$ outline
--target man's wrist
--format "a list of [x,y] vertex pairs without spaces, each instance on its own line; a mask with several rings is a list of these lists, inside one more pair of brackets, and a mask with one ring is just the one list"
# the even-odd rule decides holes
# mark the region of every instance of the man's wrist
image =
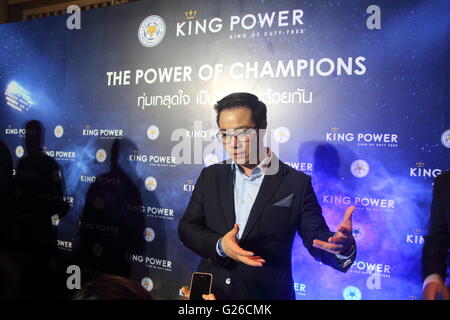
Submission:
[[222,257],[227,257],[227,256],[224,250],[223,251],[222,242],[223,237],[221,238],[217,241],[216,248],[217,254]]

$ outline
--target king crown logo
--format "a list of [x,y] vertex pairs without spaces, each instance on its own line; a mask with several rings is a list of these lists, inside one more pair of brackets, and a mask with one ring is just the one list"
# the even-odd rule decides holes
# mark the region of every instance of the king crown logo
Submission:
[[424,162],[416,162],[417,167],[424,167]]
[[195,18],[196,16],[197,10],[194,11],[192,10],[188,11],[186,11],[185,14],[187,19],[190,20]]
[[413,230],[414,234],[416,234],[417,235],[421,233],[420,229],[415,229]]
[[332,129],[331,127],[332,132],[337,132],[339,129],[337,127],[333,127]]

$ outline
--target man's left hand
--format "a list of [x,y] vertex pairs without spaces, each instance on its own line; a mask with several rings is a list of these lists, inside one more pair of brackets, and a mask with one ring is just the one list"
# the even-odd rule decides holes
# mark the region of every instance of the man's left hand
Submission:
[[334,254],[338,254],[346,256],[351,254],[354,248],[355,241],[353,236],[352,223],[352,215],[355,209],[355,206],[350,206],[346,211],[343,220],[338,227],[337,231],[333,237],[329,237],[327,242],[317,239],[313,240],[313,246],[315,247]]

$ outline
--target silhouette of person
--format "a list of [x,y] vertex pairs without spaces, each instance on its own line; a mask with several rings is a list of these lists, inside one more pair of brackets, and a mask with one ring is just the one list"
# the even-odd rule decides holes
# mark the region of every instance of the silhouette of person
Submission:
[[6,144],[0,139],[0,202],[1,206],[0,211],[0,216],[1,220],[0,225],[0,300],[17,298],[20,293],[20,272],[14,257],[14,240],[10,232],[13,222],[11,215],[12,175],[12,169],[13,167],[11,154]]
[[2,223],[0,225],[0,234],[2,238],[0,240],[0,248],[5,247],[10,241],[6,236],[11,223],[10,218],[11,201],[12,187],[12,158],[9,149],[4,142],[0,139],[0,199],[1,207],[0,211]]
[[319,144],[315,150],[314,155],[314,165],[316,174],[321,178],[331,178],[337,180],[339,176],[340,159],[338,152],[335,147],[330,144]]
[[[118,275],[124,277],[130,277],[130,262],[125,258],[127,253],[142,254],[145,247],[143,234],[145,227],[144,216],[138,212],[131,212],[127,209],[129,204],[142,205],[141,194],[133,181],[120,165],[120,154],[122,145],[131,143],[125,139],[115,139],[112,145],[110,161],[110,171],[97,177],[95,182],[90,186],[87,193],[84,207],[79,222],[80,245],[75,260],[84,268],[99,273]],[[90,273],[83,272],[83,282],[92,281],[93,276],[85,276]]]
[[70,207],[64,200],[64,184],[62,174],[59,166],[52,158],[44,153],[42,149],[44,134],[44,127],[38,120],[31,120],[26,125],[26,134],[25,139],[26,155],[19,161],[14,183],[14,207],[19,229],[19,240],[26,260],[24,264],[25,268],[23,272],[25,289],[24,294],[36,299],[58,297],[57,288],[59,284],[57,275],[51,266],[51,259],[57,259],[57,231],[53,221],[60,219],[66,215]]

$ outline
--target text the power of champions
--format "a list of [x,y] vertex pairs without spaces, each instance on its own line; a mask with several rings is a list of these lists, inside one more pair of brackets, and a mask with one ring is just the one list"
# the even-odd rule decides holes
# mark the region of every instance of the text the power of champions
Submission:
[[298,59],[256,62],[236,62],[226,66],[222,64],[204,64],[195,69],[193,66],[182,66],[160,67],[143,69],[111,71],[106,72],[107,86],[122,86],[146,84],[180,82],[190,82],[198,79],[206,81],[225,76],[233,80],[246,79],[279,78],[296,78],[304,76],[314,77],[315,76],[323,77],[332,76],[360,76],[365,74],[367,70],[365,63],[366,59],[363,55],[355,57],[343,57],[331,58],[327,57],[319,59]]

